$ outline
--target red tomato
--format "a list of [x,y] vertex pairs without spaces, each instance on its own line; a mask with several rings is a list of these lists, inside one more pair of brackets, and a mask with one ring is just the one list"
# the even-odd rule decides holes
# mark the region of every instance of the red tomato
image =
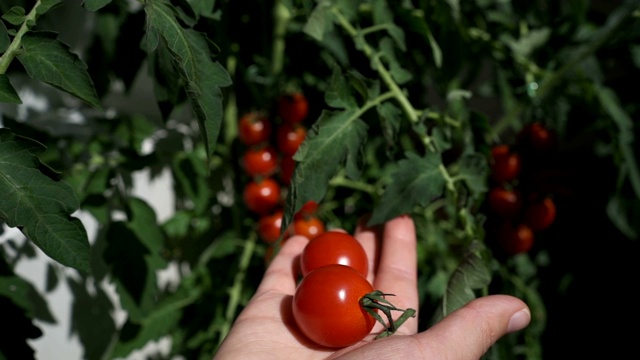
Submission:
[[268,141],[272,131],[272,125],[269,119],[264,114],[254,111],[245,114],[245,115],[240,118],[238,126],[238,132],[240,141],[244,144],[250,146],[259,144]]
[[263,147],[252,147],[246,150],[242,158],[242,164],[246,173],[250,176],[268,176],[273,174],[277,170],[278,164],[278,159],[275,150],[270,146]]
[[305,276],[314,270],[322,266],[332,264],[339,264],[349,266],[353,268],[366,277],[368,273],[368,258],[366,252],[358,240],[350,234],[334,231],[328,231],[317,236],[306,245],[300,257],[300,263],[302,275]]
[[524,214],[525,223],[530,226],[533,230],[538,231],[545,230],[555,221],[556,213],[556,207],[554,201],[549,197],[545,197],[544,199],[538,200],[527,205]]
[[507,182],[516,179],[520,172],[522,160],[519,154],[511,151],[511,149],[508,145],[502,144],[493,147],[491,151],[491,175],[494,180],[498,182]]
[[310,240],[314,239],[317,236],[325,232],[325,226],[323,222],[318,217],[313,216],[305,218],[294,219],[293,226],[293,233],[297,235],[301,235],[306,236]]
[[365,277],[349,266],[334,264],[321,267],[313,271],[303,278],[297,287],[293,298],[292,311],[295,320],[302,333],[314,342],[325,347],[338,348],[349,346],[360,341],[370,333],[376,322],[375,318],[362,307],[359,302],[363,296],[374,291],[372,286]]
[[243,193],[243,199],[248,209],[258,214],[266,214],[277,206],[278,206],[280,202],[281,190],[280,185],[273,178],[265,178],[258,181],[254,180],[250,181],[245,187]]
[[285,94],[279,97],[277,101],[277,112],[284,122],[292,124],[302,122],[307,117],[309,109],[308,100],[302,92],[292,92],[294,93]]
[[292,176],[295,169],[295,160],[290,155],[286,155],[282,157],[280,165],[280,177],[282,181],[286,186],[290,185]]
[[284,123],[278,127],[276,131],[276,141],[279,151],[285,155],[293,155],[297,151],[299,147],[306,138],[307,131],[305,127],[300,124],[296,124]]
[[487,200],[490,209],[496,214],[504,218],[511,218],[516,216],[522,207],[522,198],[519,191],[512,189],[508,189],[502,186],[494,186],[489,191]]
[[265,242],[269,244],[275,243],[279,238],[281,234],[281,228],[283,215],[283,211],[281,209],[273,211],[273,213],[262,215],[258,221],[258,233],[261,239]]
[[555,144],[555,140],[552,132],[547,129],[544,125],[538,122],[534,122],[524,126],[518,135],[518,141],[523,148],[537,152],[545,152],[551,150]]
[[311,217],[316,215],[317,210],[318,206],[318,203],[312,200],[308,200],[294,215],[294,219],[305,218]]
[[514,255],[520,253],[528,252],[534,244],[534,234],[532,229],[527,225],[523,223],[515,225],[509,223],[505,223],[498,233],[498,242],[502,250],[508,255]]

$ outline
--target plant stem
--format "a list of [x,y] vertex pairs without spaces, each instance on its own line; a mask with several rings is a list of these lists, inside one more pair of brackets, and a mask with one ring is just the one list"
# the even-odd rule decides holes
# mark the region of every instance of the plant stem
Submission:
[[281,73],[284,65],[284,56],[286,43],[285,38],[287,26],[291,15],[288,8],[279,0],[275,0],[273,11],[274,19],[274,34],[271,66],[272,64],[272,75],[276,76]]
[[232,324],[235,320],[236,312],[240,301],[240,297],[242,293],[244,280],[252,257],[256,246],[257,237],[255,233],[251,233],[244,245],[244,249],[241,255],[238,271],[235,275],[233,284],[229,291],[229,299],[225,313],[225,320],[220,329],[220,336],[218,345],[220,345],[229,332]]
[[31,27],[35,24],[37,16],[37,9],[40,5],[42,1],[38,0],[37,1],[25,19],[9,46],[5,52],[0,58],[0,75],[5,74],[9,66],[13,60],[20,49],[22,37],[29,31]]

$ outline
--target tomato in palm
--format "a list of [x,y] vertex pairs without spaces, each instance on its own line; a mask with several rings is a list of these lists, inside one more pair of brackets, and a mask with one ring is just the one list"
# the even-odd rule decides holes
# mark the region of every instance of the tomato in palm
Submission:
[[503,252],[508,255],[515,255],[521,253],[527,252],[532,248],[534,241],[534,234],[532,229],[527,225],[523,223],[517,224],[508,223],[504,223],[498,234],[498,242]]
[[269,244],[273,244],[280,238],[281,232],[281,227],[283,215],[283,211],[280,209],[275,211],[272,213],[266,214],[261,216],[258,221],[258,233],[261,239],[265,242]]
[[250,176],[269,176],[276,172],[278,165],[278,159],[275,150],[270,146],[264,146],[262,147],[252,147],[246,150],[242,158],[242,164],[246,173]]
[[366,277],[368,273],[368,258],[364,249],[358,240],[350,234],[336,231],[327,231],[317,236],[306,245],[300,257],[300,263],[302,275],[305,276],[319,267],[331,264],[339,264],[349,266],[353,268]]
[[280,186],[277,181],[271,178],[266,178],[259,180],[253,180],[246,184],[243,193],[243,199],[248,209],[257,214],[266,214],[278,206],[280,202],[281,190]]
[[279,151],[285,155],[293,155],[297,151],[299,147],[306,138],[307,131],[305,127],[300,124],[296,124],[284,123],[278,127],[276,131],[276,141]]
[[520,192],[514,189],[509,189],[502,186],[494,186],[489,190],[487,202],[490,208],[495,214],[504,218],[511,218],[516,216],[522,207],[522,199]]
[[277,101],[277,112],[284,122],[292,124],[302,122],[307,117],[309,109],[308,101],[306,97],[303,93],[299,91],[281,95]]
[[549,196],[544,198],[530,203],[526,206],[524,214],[525,223],[529,225],[533,230],[538,231],[545,230],[555,221],[556,213],[556,207],[554,202]]
[[238,132],[240,141],[247,146],[256,145],[269,140],[272,130],[272,125],[269,119],[263,114],[259,112],[253,111],[247,113],[240,118],[238,126]]
[[511,148],[505,144],[493,146],[491,153],[491,175],[494,180],[498,182],[507,182],[516,179],[520,172],[521,168],[521,158],[519,154],[511,151]]
[[305,236],[310,240],[314,239],[317,236],[325,232],[325,226],[323,221],[319,218],[315,216],[311,216],[302,218],[294,219],[293,226],[293,234]]
[[360,305],[360,298],[374,291],[372,285],[358,272],[349,266],[334,264],[317,268],[304,277],[298,285],[294,294],[292,308],[293,316],[302,333],[314,342],[325,347],[338,348],[349,346],[365,338],[371,331],[376,322],[375,318]]

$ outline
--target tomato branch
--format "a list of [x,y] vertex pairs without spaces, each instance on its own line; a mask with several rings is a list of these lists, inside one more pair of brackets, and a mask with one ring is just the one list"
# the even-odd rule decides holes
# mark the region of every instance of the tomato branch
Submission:
[[[378,335],[376,339],[387,337],[395,333],[400,326],[409,318],[415,316],[416,310],[411,308],[405,309],[401,309],[396,307],[384,297],[389,296],[396,296],[392,294],[383,293],[381,290],[377,290],[364,296],[360,299],[360,303],[363,308],[379,322],[385,327],[385,331]],[[391,311],[398,311],[402,312],[401,316],[396,320],[394,322]],[[388,322],[388,325],[381,316],[377,312],[377,310],[382,311],[387,318]]]
[[5,74],[9,66],[17,54],[20,50],[22,38],[35,24],[38,15],[37,10],[42,1],[38,0],[29,13],[24,19],[24,21],[9,46],[5,52],[0,58],[0,74]]

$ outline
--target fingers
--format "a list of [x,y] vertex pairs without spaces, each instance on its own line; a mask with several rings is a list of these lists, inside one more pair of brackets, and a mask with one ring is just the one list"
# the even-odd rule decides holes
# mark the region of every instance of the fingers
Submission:
[[255,294],[257,294],[268,291],[273,291],[284,294],[293,295],[296,287],[296,280],[299,273],[299,256],[308,242],[307,238],[303,236],[292,236],[283,242],[282,248],[274,258],[265,273],[262,281]]
[[[387,299],[398,308],[411,308],[418,310],[419,301],[417,287],[417,249],[415,227],[411,217],[403,215],[389,221],[380,229],[380,236],[383,240],[379,247],[379,258],[373,282],[374,288],[383,292],[396,295]],[[361,229],[356,235],[363,244],[369,253],[377,251],[369,249],[377,244],[374,241],[376,233],[376,229]],[[400,328],[399,333],[412,334],[417,331],[417,316],[410,319]]]
[[505,334],[523,329],[530,323],[530,313],[526,303],[514,297],[505,295],[492,295],[474,300],[451,314],[425,332],[409,336],[399,336],[395,335],[384,339],[374,341],[347,354],[339,359],[359,359],[375,355],[376,358],[426,359],[446,359],[475,360],[480,359],[493,344]]

